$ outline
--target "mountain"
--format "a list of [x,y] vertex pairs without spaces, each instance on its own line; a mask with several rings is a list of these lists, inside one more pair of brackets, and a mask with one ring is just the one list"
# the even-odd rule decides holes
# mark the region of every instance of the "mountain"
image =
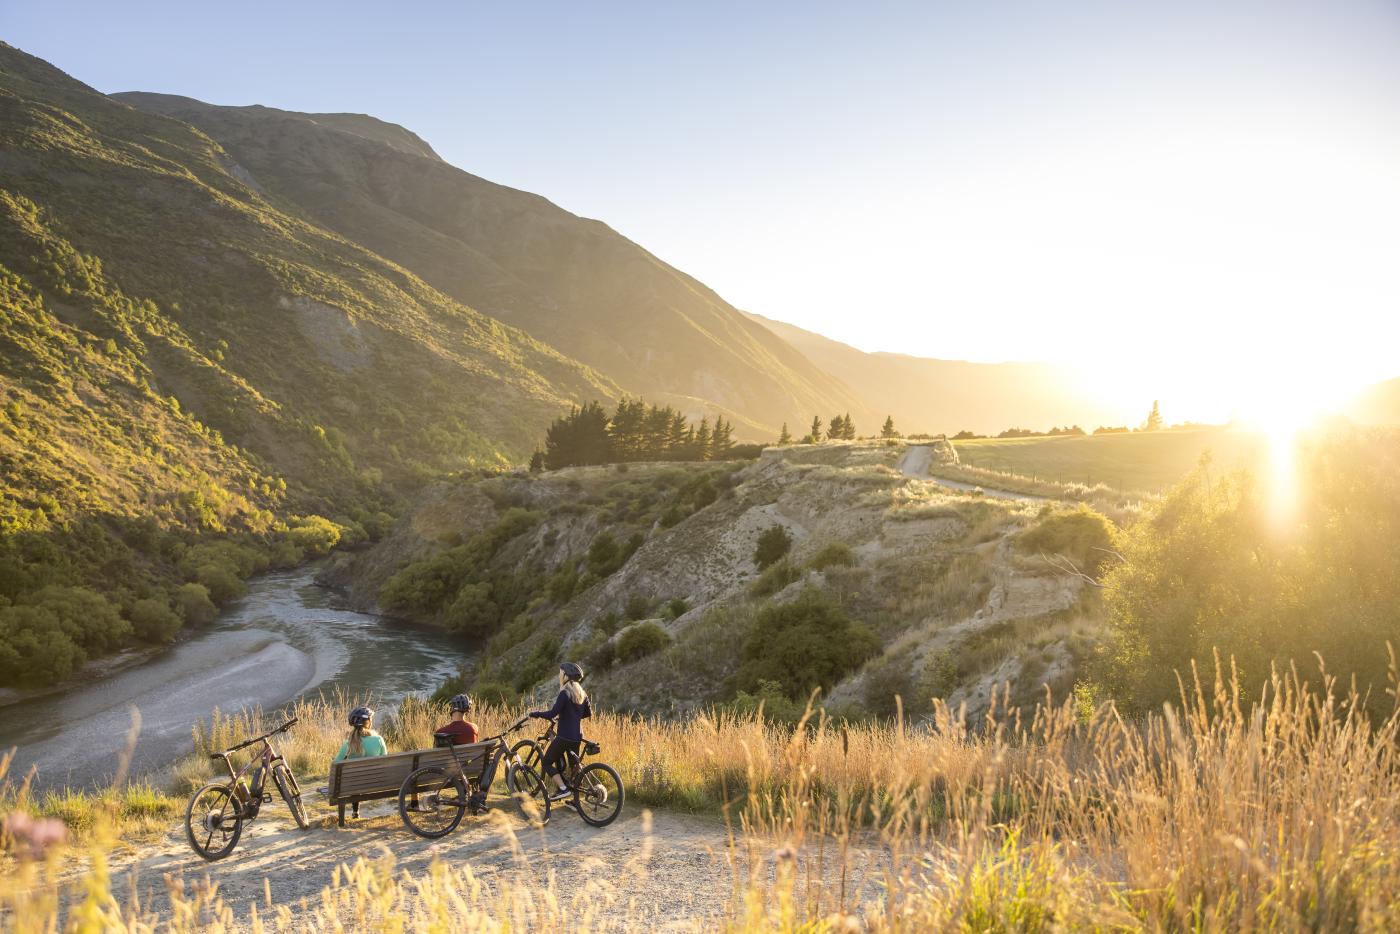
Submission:
[[787,323],[752,314],[750,318],[763,325],[846,385],[882,421],[885,414],[892,415],[900,431],[954,433],[965,429],[980,433],[995,433],[1014,426],[1044,430],[1054,426],[1078,423],[1090,431],[1098,424],[1122,422],[1122,411],[1098,401],[1092,393],[1076,390],[1079,380],[1071,370],[1046,363],[981,363],[925,358],[885,352],[869,353]]
[[[449,471],[519,463],[538,442],[548,421],[574,402],[620,397],[615,383],[520,331],[463,304],[403,268],[272,200],[218,143],[191,125],[114,101],[38,59],[0,43],[0,582],[0,679],[59,677],[91,655],[115,648],[135,634],[166,637],[192,582],[217,599],[236,596],[241,578],[272,560],[294,561],[345,534],[362,534],[401,494]],[[317,130],[425,165],[441,165],[412,134],[352,114],[324,117]]]
[[124,93],[113,96],[142,111],[170,116],[199,128],[213,138],[237,164],[237,171],[277,206],[312,221],[401,265],[456,300],[527,332],[653,402],[674,404],[693,416],[718,409],[730,415],[742,437],[769,439],[783,422],[802,425],[813,417],[851,411],[858,424],[870,424],[874,416],[848,389],[771,332],[732,307],[705,285],[667,264],[602,223],[573,215],[540,196],[484,181],[402,141],[418,137],[370,118],[295,113],[260,107],[224,107],[166,94]]

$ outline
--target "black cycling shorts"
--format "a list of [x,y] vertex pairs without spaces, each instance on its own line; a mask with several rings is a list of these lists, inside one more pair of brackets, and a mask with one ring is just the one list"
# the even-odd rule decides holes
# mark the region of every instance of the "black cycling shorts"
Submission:
[[582,742],[578,740],[564,740],[556,736],[551,742],[544,754],[542,762],[546,775],[554,775],[562,773],[562,764],[566,753],[572,752],[577,756]]

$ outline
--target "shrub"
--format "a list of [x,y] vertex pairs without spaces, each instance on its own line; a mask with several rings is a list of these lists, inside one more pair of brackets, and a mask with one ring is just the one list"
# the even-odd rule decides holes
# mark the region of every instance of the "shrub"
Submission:
[[651,611],[654,602],[643,593],[632,593],[627,599],[624,611],[624,618],[629,621],[633,621],[647,618]]
[[766,569],[787,555],[791,548],[792,542],[791,536],[783,526],[775,525],[762,532],[757,541],[754,556],[754,562],[761,569]]
[[750,588],[750,592],[756,596],[770,596],[780,591],[801,577],[801,571],[789,562],[783,561],[770,567],[760,575]]
[[500,611],[492,596],[492,586],[488,583],[467,583],[459,589],[457,595],[442,617],[442,622],[450,631],[459,632],[472,638],[483,638],[495,631],[500,619]]
[[198,568],[195,573],[195,581],[204,587],[211,600],[217,605],[224,605],[243,596],[246,592],[246,586],[228,566],[221,564],[207,564]]
[[807,567],[820,571],[835,566],[852,566],[856,563],[854,553],[845,543],[833,542],[824,546],[807,561]]
[[587,653],[584,660],[589,670],[605,671],[611,668],[615,660],[617,647],[615,643],[609,639],[605,639]]
[[572,565],[562,567],[551,576],[547,585],[547,592],[550,600],[557,604],[563,604],[568,602],[576,591],[579,580],[579,576],[576,569]]
[[175,592],[174,603],[186,625],[206,625],[217,617],[218,610],[211,600],[208,589],[201,584],[192,582],[181,585]]
[[907,709],[917,703],[914,698],[914,680],[911,676],[909,660],[906,656],[900,655],[879,660],[868,667],[864,676],[863,695],[866,708],[876,716],[891,717],[897,713],[896,694]]
[[168,641],[182,628],[183,620],[163,599],[147,598],[136,601],[131,610],[130,619],[136,636],[147,641],[158,642]]
[[946,650],[927,655],[918,677],[916,687],[920,708],[929,704],[933,698],[945,699],[957,685],[959,678],[958,666],[951,654]]
[[312,556],[318,556],[326,554],[340,542],[344,528],[327,518],[317,515],[309,515],[293,520],[284,537],[305,554]]
[[587,557],[589,568],[595,575],[601,578],[609,575],[619,567],[621,563],[618,559],[620,552],[617,542],[611,533],[605,531],[596,536],[590,545]]
[[671,643],[671,638],[664,628],[653,622],[643,622],[627,629],[618,637],[616,645],[616,656],[621,662],[628,663],[659,651]]
[[682,597],[673,597],[665,604],[665,614],[668,619],[674,620],[685,614],[690,608],[688,601]]
[[848,673],[880,651],[880,641],[867,627],[850,621],[841,609],[824,594],[814,588],[808,588],[792,603],[765,606],[757,615],[754,626],[743,648],[743,659],[737,677],[738,688],[745,690],[755,690],[761,680],[771,680],[779,683],[788,697],[801,700],[812,688],[828,689]]
[[1018,536],[1017,545],[1022,552],[1033,554],[1064,555],[1088,575],[1097,577],[1114,547],[1115,530],[1111,522],[1103,515],[1085,506],[1073,511],[1052,514]]
[[766,721],[783,724],[794,724],[798,722],[805,711],[805,699],[801,703],[786,697],[780,682],[764,679],[758,682],[753,692],[739,691],[731,702],[720,705],[721,709],[735,714],[740,717],[753,717],[761,708]]

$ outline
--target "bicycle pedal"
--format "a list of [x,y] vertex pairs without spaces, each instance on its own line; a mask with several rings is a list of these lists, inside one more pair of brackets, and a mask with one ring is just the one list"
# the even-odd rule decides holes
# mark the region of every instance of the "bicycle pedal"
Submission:
[[264,793],[262,797],[262,803],[272,803],[272,795],[269,793]]

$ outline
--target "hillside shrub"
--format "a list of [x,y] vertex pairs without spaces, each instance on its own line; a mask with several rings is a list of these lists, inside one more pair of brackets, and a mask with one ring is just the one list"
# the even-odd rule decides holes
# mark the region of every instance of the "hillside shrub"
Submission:
[[285,538],[306,555],[314,557],[326,554],[340,542],[344,528],[331,520],[318,515],[309,515],[293,519],[285,534]]
[[757,683],[753,692],[739,690],[731,702],[719,705],[720,709],[745,718],[755,716],[761,708],[765,721],[788,725],[796,724],[801,718],[806,709],[805,700],[795,701],[787,697],[780,682],[763,679]]
[[616,659],[617,651],[617,646],[612,640],[605,638],[584,655],[584,663],[588,671],[606,671],[610,669]]
[[624,619],[631,621],[639,620],[647,618],[651,612],[653,605],[653,600],[644,593],[636,592],[628,596],[624,610]]
[[809,568],[820,571],[839,566],[844,567],[852,566],[856,563],[854,554],[848,545],[841,542],[831,542],[821,548],[806,562]]
[[204,587],[211,600],[217,605],[222,606],[242,597],[246,594],[246,587],[242,580],[226,564],[213,563],[200,566],[194,573],[195,582]]
[[665,605],[665,614],[667,619],[674,620],[685,614],[690,608],[688,601],[682,597],[672,597]]
[[1073,511],[1053,513],[1019,535],[1015,541],[1019,550],[1028,554],[1062,555],[1070,559],[1083,572],[1096,578],[1111,556],[1116,535],[1115,527],[1105,516],[1087,507],[1081,507]]
[[880,651],[880,640],[865,626],[851,621],[830,598],[815,588],[808,588],[790,603],[766,606],[757,615],[753,628],[744,645],[741,663],[736,680],[739,690],[755,691],[763,679],[779,683],[785,695],[794,700],[803,699],[814,688],[830,689],[836,682]]
[[770,596],[782,590],[802,576],[802,572],[788,561],[782,561],[773,565],[761,574],[750,587],[751,594],[761,597]]
[[869,666],[864,674],[863,695],[864,705],[869,712],[880,717],[892,717],[896,715],[898,708],[895,698],[899,697],[906,711],[919,704],[915,696],[915,683],[910,671],[909,658],[903,654],[880,659]]
[[442,615],[441,622],[448,630],[476,639],[485,638],[497,629],[501,611],[493,599],[491,583],[465,583],[458,589],[456,597]]
[[153,598],[146,598],[135,601],[129,615],[136,637],[152,642],[162,642],[170,640],[183,627],[183,619],[164,600]]
[[758,538],[754,554],[754,561],[760,570],[766,569],[787,555],[792,548],[792,539],[786,528],[780,525],[774,525],[760,534]]
[[198,583],[191,582],[182,585],[175,590],[174,604],[186,624],[191,626],[208,624],[216,618],[218,611],[211,599],[207,588]]
[[624,663],[629,663],[661,650],[671,643],[671,637],[661,626],[654,622],[644,622],[633,626],[622,632],[616,641],[616,657]]

